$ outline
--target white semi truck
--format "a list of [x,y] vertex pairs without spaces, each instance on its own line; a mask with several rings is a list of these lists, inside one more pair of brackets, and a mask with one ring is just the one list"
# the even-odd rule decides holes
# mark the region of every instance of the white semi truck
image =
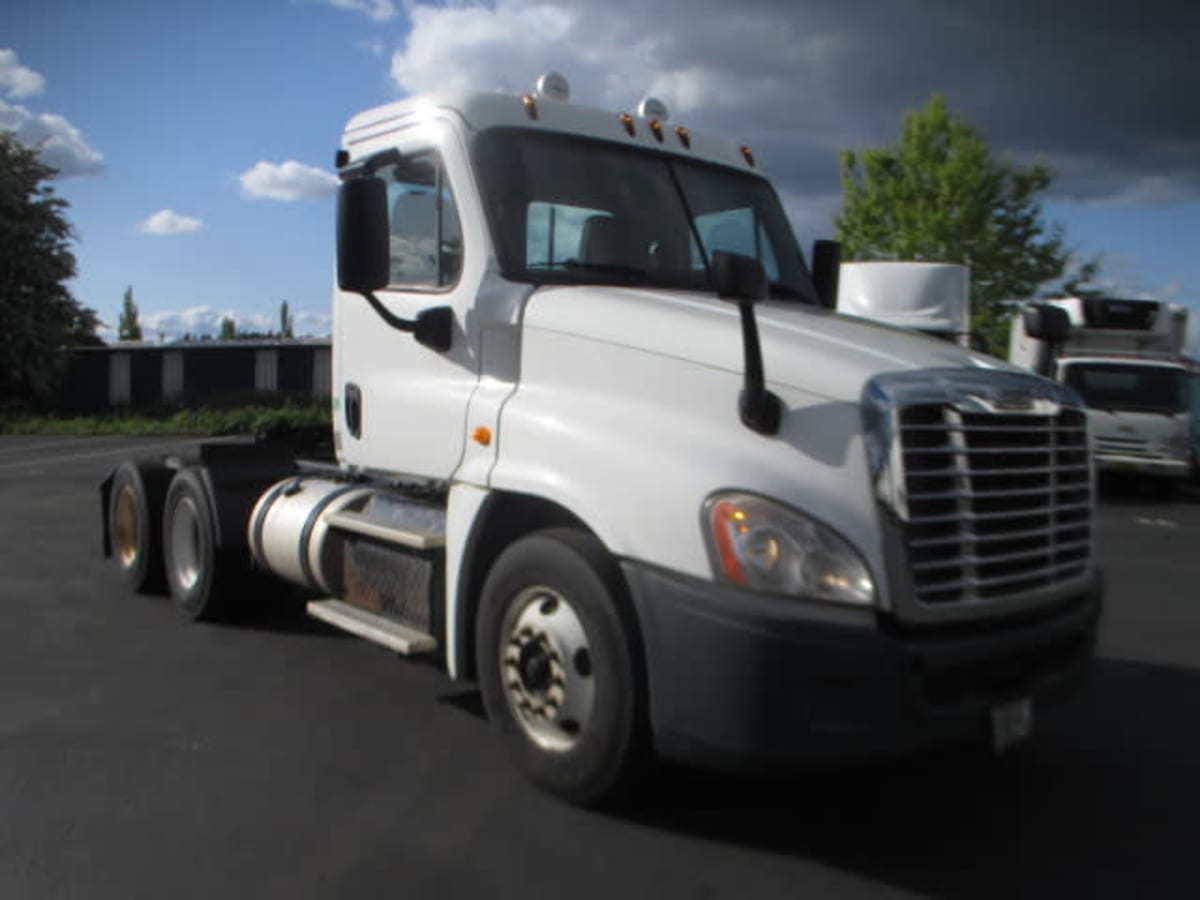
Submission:
[[574,802],[594,802],[628,786],[654,755],[734,768],[856,758],[989,734],[998,748],[1029,735],[1034,704],[1075,688],[1091,660],[1102,596],[1093,536],[1092,476],[1083,406],[1070,389],[959,349],[830,313],[836,259],[821,253],[812,278],[775,193],[750,149],[667,124],[661,104],[644,104],[635,116],[569,104],[563,81],[550,77],[531,95],[455,94],[396,102],[353,117],[339,150],[338,286],[334,293],[333,429],[326,459],[318,442],[204,443],[193,458],[123,462],[102,485],[106,546],[132,589],[167,588],[184,614],[206,620],[255,601],[246,578],[280,577],[309,591],[311,614],[406,654],[432,654],[454,679],[474,679],[522,769],[540,785]]
[[913,330],[967,347],[970,343],[969,267],[961,264],[917,261],[855,261],[841,263],[836,306],[838,312]]
[[1183,356],[1188,311],[1186,307],[1153,300],[1071,297],[1038,302],[1038,307],[1064,310],[1069,327],[1055,341],[1029,335],[1026,315],[1014,318],[1010,338],[1010,362],[1051,376],[1076,390],[1087,405],[1096,462],[1100,470],[1134,473],[1166,479],[1171,483],[1187,477],[1192,466],[1189,367]]

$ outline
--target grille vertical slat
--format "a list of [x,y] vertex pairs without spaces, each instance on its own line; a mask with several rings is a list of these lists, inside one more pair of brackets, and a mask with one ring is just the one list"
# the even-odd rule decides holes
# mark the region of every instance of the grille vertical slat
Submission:
[[1093,501],[1084,412],[1071,407],[1046,415],[963,412],[945,403],[923,403],[900,408],[898,419],[905,500],[904,537],[917,599],[924,603],[941,605],[983,600],[997,600],[1074,578],[1087,571],[1092,554],[1090,516]]

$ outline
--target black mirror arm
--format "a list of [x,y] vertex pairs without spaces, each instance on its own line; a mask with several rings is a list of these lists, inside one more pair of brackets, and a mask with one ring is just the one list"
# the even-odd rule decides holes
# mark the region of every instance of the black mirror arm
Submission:
[[744,386],[739,395],[739,412],[742,423],[755,432],[765,435],[773,435],[778,432],[782,416],[782,404],[779,398],[766,388],[763,367],[763,361],[759,336],[752,300],[742,300],[738,303],[741,320],[745,362]]
[[418,342],[440,352],[448,351],[452,345],[453,323],[453,311],[449,306],[431,307],[420,311],[414,320],[403,319],[395,315],[384,306],[372,292],[365,291],[360,294],[366,299],[374,311],[390,326],[399,331],[411,333]]

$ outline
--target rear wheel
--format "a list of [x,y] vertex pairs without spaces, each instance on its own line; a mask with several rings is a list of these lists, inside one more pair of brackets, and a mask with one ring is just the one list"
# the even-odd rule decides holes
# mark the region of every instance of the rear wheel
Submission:
[[199,469],[190,468],[179,471],[172,480],[166,496],[163,517],[163,543],[166,581],[172,597],[185,614],[196,620],[210,620],[220,617],[224,610],[228,591],[234,581],[238,570],[233,560],[220,553],[216,545],[215,516]]
[[109,500],[108,519],[112,553],[117,562],[122,579],[131,590],[143,593],[163,593],[165,586],[161,536],[163,504],[171,472],[164,468],[126,461],[119,466],[113,476]]
[[614,562],[594,537],[571,529],[555,529],[532,534],[515,543],[500,555],[485,581],[477,623],[476,648],[480,684],[488,714],[510,741],[518,765],[535,783],[572,802],[592,805],[624,790],[640,770],[646,752],[640,650],[625,598],[624,586]]

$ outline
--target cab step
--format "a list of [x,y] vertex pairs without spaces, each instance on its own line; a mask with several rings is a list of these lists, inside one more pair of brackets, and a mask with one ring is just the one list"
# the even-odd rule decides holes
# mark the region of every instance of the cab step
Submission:
[[343,630],[381,645],[403,655],[416,655],[437,650],[437,640],[433,635],[400,623],[392,619],[360,608],[336,599],[309,601],[305,609],[309,615]]
[[332,529],[360,535],[419,551],[441,550],[445,545],[445,513],[442,508],[377,494],[373,496],[361,511],[343,510],[325,516],[325,520]]

